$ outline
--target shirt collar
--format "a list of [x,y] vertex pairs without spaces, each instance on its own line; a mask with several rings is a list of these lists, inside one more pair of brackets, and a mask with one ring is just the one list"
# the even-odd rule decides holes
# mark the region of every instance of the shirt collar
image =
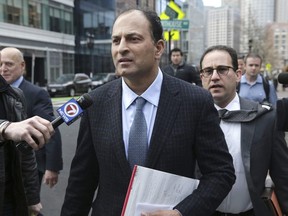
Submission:
[[[159,68],[157,76],[153,82],[148,88],[141,96],[142,97],[147,101],[157,107],[159,102],[161,87],[163,80],[163,75],[161,70]],[[122,80],[122,84],[123,100],[125,108],[126,109],[129,107],[138,96],[138,95],[133,92],[127,85],[124,80],[123,78]]]
[[[224,109],[226,109],[230,111],[235,110],[240,110],[240,102],[238,94],[236,93],[235,97],[234,98]],[[216,109],[219,110],[224,108],[219,107],[218,105],[214,104]]]
[[16,81],[11,84],[11,86],[18,88],[22,82],[24,78],[22,77],[24,76],[20,76]]
[[[260,73],[259,75],[258,73],[257,78],[255,83],[262,83],[263,82]],[[241,81],[239,82],[244,83],[248,83],[248,82],[246,78],[245,73],[243,76],[242,74]]]

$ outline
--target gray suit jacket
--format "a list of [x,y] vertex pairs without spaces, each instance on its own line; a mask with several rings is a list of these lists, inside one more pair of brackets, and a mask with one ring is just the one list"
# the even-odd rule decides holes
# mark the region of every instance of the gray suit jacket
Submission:
[[[261,195],[265,186],[265,181],[268,171],[276,187],[276,194],[283,212],[288,212],[288,150],[286,142],[284,138],[284,132],[277,131],[276,126],[276,110],[274,109],[251,122],[245,123],[241,123],[241,141],[242,157],[246,174],[246,178],[253,206],[256,216],[267,216],[272,214],[267,209],[264,203],[261,199]],[[258,103],[241,98],[240,99],[240,108],[246,110],[257,109]]]
[[[208,91],[168,75],[164,74],[159,103],[147,158],[147,167],[189,177],[194,177],[195,163],[196,159],[203,174],[198,188],[189,196],[175,206],[183,215],[206,216],[212,214],[230,190],[235,180],[232,158],[228,151],[224,137],[218,122],[218,115],[211,96]],[[126,158],[122,132],[122,90],[121,79],[116,79],[94,90],[90,93],[93,99],[93,105],[87,109],[81,121],[78,137],[76,153],[72,162],[69,180],[61,215],[78,216],[87,215],[92,206],[92,216],[120,216],[132,171]],[[96,200],[92,203],[97,186],[98,188]]]

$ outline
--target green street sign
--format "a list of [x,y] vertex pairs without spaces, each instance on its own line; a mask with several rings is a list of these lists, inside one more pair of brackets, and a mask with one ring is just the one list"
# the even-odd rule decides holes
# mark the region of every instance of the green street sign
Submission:
[[187,30],[189,27],[189,20],[161,20],[161,23],[163,27],[163,29],[168,30],[166,29],[170,29]]

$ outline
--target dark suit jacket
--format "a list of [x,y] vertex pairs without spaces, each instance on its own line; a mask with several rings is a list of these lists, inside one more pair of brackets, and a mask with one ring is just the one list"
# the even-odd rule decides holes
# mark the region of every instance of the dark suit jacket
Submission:
[[[284,132],[277,131],[276,126],[276,110],[274,109],[251,122],[245,123],[241,123],[241,144],[242,156],[250,195],[256,216],[266,216],[271,215],[260,198],[263,191],[268,170],[271,177],[277,189],[275,189],[278,200],[283,212],[288,212],[288,148],[284,136]],[[246,110],[257,109],[258,103],[241,98],[240,99],[240,108]]]
[[[27,113],[28,117],[36,116],[36,115],[51,121],[55,118],[54,116],[52,103],[49,95],[47,91],[29,82],[24,79],[19,87],[23,91],[27,104]],[[36,151],[36,155],[38,170],[44,173],[46,169],[57,172],[63,169],[62,151],[62,143],[60,134],[59,129],[56,129],[54,134],[51,138],[49,142],[40,150]]]
[[[211,215],[231,189],[235,179],[232,158],[228,151],[227,146],[218,122],[218,115],[213,103],[211,95],[204,89],[168,75],[164,74],[159,103],[147,158],[147,167],[193,178],[196,158],[203,175],[198,188],[189,196],[175,206],[184,216],[188,215],[203,216]],[[69,180],[61,215],[70,216],[74,215],[81,216],[87,215],[92,205],[93,211],[92,216],[120,216],[132,171],[126,158],[122,130],[122,92],[121,79],[116,79],[90,92],[94,102],[92,106],[88,108],[81,120],[76,153],[72,162]],[[95,191],[98,186],[96,200],[92,203]]]
[[162,71],[172,76],[174,76],[185,81],[190,82],[188,83],[193,83],[199,86],[202,86],[202,82],[200,78],[200,73],[196,67],[192,66],[189,65],[183,62],[177,67],[176,71],[175,72],[172,64],[166,65],[166,66],[162,68]]

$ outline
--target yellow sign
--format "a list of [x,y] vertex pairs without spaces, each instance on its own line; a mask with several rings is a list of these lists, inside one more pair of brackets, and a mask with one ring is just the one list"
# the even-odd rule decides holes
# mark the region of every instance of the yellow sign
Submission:
[[[160,14],[160,19],[163,20],[182,20],[185,16],[185,14],[181,9],[174,1],[170,1],[167,5],[165,11]],[[170,40],[171,40],[175,41],[180,40],[180,31],[178,30],[171,30],[170,32],[171,36]],[[169,31],[164,31],[164,39],[167,41],[169,41]]]
[[181,9],[174,1],[170,1],[168,5],[166,7],[165,11],[160,14],[160,18],[161,20],[176,19],[180,19],[180,20],[184,18],[185,16],[185,14]]
[[[176,41],[180,40],[180,31],[178,30],[171,30],[170,32],[171,36],[170,40]],[[169,41],[169,31],[164,31],[164,39],[167,41]]]

